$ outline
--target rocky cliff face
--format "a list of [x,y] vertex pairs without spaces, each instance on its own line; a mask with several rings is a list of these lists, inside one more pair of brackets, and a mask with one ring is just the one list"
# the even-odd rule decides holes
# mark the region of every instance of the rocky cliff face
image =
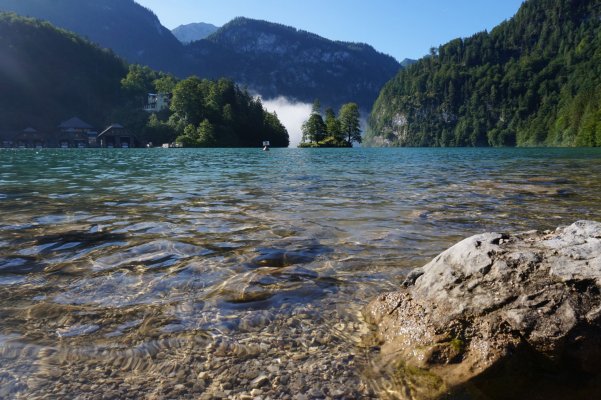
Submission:
[[450,390],[462,390],[473,394],[479,392],[495,398],[600,398],[599,372],[601,364],[601,222],[580,221],[570,226],[546,233],[533,232],[514,234],[487,233],[466,239],[441,254],[425,266],[412,272],[398,292],[386,294],[372,301],[366,309],[366,316],[377,328],[377,336],[383,343],[381,356],[385,364],[393,366],[391,374],[404,374],[426,376],[430,386],[426,394],[420,389],[424,398],[435,398]]

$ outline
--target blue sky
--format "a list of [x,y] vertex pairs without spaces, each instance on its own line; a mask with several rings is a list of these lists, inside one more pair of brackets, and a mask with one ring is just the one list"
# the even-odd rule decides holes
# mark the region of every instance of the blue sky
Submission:
[[241,16],[285,24],[315,33],[328,39],[368,43],[379,51],[392,55],[400,61],[405,58],[419,58],[428,53],[431,46],[437,46],[457,37],[466,37],[485,29],[489,30],[504,20],[514,15],[521,5],[522,0],[251,0],[135,0],[140,4],[154,11],[165,27],[172,29],[181,24],[196,22],[207,22],[220,26],[237,16]]

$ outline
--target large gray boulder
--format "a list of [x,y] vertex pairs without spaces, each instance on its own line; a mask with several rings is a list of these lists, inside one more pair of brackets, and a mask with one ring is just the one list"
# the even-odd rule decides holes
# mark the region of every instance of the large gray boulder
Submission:
[[[569,371],[581,377],[599,375],[601,368],[601,222],[579,221],[569,226],[552,231],[514,234],[486,233],[465,239],[442,253],[425,266],[410,273],[400,291],[382,295],[371,302],[364,311],[368,321],[376,325],[377,338],[382,342],[381,357],[411,371],[426,371],[429,376],[440,380],[440,386],[429,394],[441,394],[451,389],[468,385],[491,371],[498,375],[509,369],[517,376],[521,367],[531,369],[544,364],[545,374],[550,375],[557,371]],[[498,368],[502,363],[513,362],[511,368]]]

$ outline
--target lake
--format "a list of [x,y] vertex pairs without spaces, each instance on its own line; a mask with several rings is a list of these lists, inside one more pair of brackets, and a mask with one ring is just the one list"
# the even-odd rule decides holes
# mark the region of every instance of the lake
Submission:
[[601,220],[601,149],[356,149],[261,149],[0,150],[0,398],[68,397],[93,398],[304,398],[377,398],[393,392],[395,382],[383,382],[374,363],[377,348],[369,344],[370,327],[362,321],[361,308],[377,294],[397,288],[410,268],[421,265],[463,237],[487,231],[549,230],[582,219]]

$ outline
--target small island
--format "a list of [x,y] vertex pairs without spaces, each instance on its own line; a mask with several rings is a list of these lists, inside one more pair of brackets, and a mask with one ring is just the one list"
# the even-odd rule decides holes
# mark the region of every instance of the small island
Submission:
[[355,103],[347,103],[342,105],[337,116],[331,107],[325,110],[325,122],[321,112],[321,105],[319,100],[315,100],[312,109],[309,119],[304,122],[302,126],[302,141],[298,146],[302,148],[329,147],[353,147],[354,142],[361,143],[362,139],[361,134],[359,106]]

